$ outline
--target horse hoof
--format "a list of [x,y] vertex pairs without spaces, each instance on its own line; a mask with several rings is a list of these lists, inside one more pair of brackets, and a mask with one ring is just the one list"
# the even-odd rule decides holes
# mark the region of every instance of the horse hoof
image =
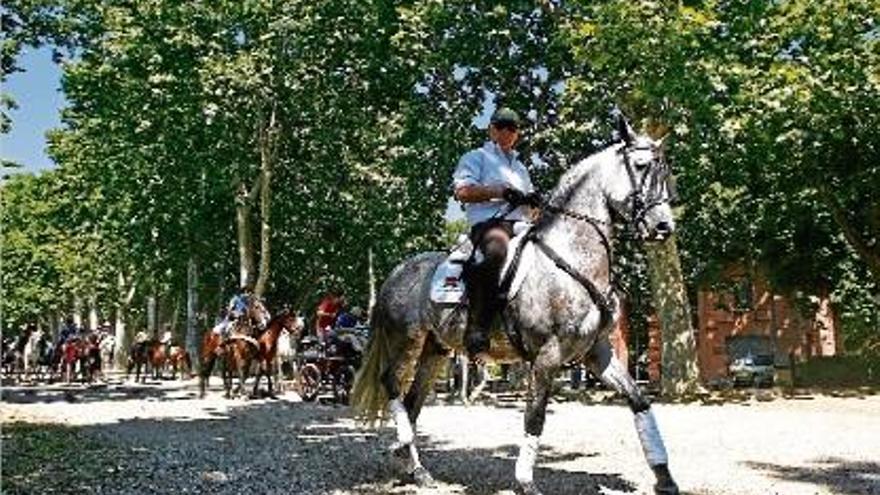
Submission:
[[659,483],[655,484],[654,489],[655,495],[679,495],[679,491],[678,487],[674,481],[670,480],[663,483]]
[[409,444],[402,444],[398,442],[394,442],[389,448],[389,452],[391,457],[396,460],[400,461],[404,461],[409,459]]
[[671,475],[667,464],[660,464],[652,467],[656,477],[656,482],[654,486],[654,491],[656,495],[679,495],[679,490]]
[[422,466],[418,466],[412,473],[413,479],[416,485],[421,488],[430,488],[435,485],[435,481],[428,470]]
[[520,483],[520,493],[523,495],[542,495],[542,494],[534,482],[529,482],[527,483]]

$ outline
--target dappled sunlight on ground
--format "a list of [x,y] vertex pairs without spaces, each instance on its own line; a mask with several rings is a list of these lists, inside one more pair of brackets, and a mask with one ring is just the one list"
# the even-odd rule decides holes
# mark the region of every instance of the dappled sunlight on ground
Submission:
[[[417,429],[422,460],[439,483],[431,490],[417,490],[403,478],[386,450],[393,440],[391,428],[362,429],[345,406],[301,402],[295,393],[282,394],[276,399],[223,399],[219,380],[215,379],[206,399],[199,399],[197,382],[149,382],[145,385],[113,380],[108,384],[89,386],[25,386],[4,388],[0,412],[2,422],[57,423],[71,426],[70,431],[117,451],[109,472],[78,483],[92,491],[117,493],[166,492],[191,493],[379,493],[510,494],[515,484],[513,474],[522,428],[522,401],[501,401],[504,407],[437,403],[425,408]],[[776,399],[767,401],[754,397],[726,404],[655,404],[655,411],[669,451],[672,471],[686,494],[764,495],[770,493],[792,495],[876,493],[880,452],[880,397],[868,395],[840,398],[819,394],[807,400]],[[653,480],[637,440],[630,411],[617,400],[554,402],[549,407],[535,478],[546,494],[649,494]],[[38,487],[42,481],[26,476],[17,478]]]

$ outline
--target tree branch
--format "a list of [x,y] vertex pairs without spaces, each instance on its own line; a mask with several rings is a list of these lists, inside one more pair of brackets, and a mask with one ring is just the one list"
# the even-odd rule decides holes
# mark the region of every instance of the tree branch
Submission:
[[858,255],[867,265],[875,281],[880,283],[880,251],[871,247],[861,234],[852,224],[847,217],[846,213],[833,195],[828,190],[825,185],[819,185],[822,200],[828,207],[836,224],[840,227],[845,238]]

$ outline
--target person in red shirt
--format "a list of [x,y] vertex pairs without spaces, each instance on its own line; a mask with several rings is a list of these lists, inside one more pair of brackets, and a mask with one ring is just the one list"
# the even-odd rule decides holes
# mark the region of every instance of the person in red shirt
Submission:
[[331,332],[338,313],[341,308],[343,297],[343,292],[334,290],[327,293],[318,305],[316,313],[316,335],[323,340]]

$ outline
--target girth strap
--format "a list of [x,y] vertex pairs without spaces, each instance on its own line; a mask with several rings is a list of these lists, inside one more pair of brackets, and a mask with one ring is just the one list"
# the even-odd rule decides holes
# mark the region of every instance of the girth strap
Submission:
[[553,261],[555,265],[566,273],[583,286],[587,291],[594,302],[600,310],[600,328],[604,328],[610,323],[613,316],[611,305],[607,297],[598,289],[594,283],[579,272],[560,256],[539,237],[533,235],[533,240],[538,247]]

